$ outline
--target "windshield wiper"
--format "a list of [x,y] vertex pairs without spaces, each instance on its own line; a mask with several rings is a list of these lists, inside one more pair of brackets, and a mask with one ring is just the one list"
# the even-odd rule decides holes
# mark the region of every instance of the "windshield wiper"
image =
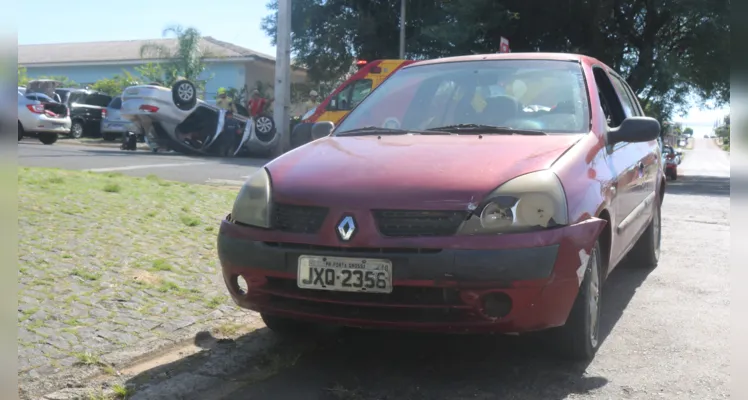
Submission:
[[530,135],[548,135],[544,131],[537,130],[519,129],[510,127],[475,124],[457,124],[453,125],[450,125],[428,129],[432,131],[438,131],[454,133],[466,133],[489,134],[507,134]]
[[359,128],[338,133],[334,136],[355,136],[378,135],[403,135],[407,134],[440,135],[448,135],[453,133],[445,131],[436,131],[428,130],[424,131],[416,130],[399,129],[370,126]]

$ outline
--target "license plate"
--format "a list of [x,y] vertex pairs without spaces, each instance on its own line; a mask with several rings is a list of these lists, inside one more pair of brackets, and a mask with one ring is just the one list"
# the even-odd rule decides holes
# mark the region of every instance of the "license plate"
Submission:
[[392,261],[381,259],[371,259],[313,256],[299,256],[298,267],[297,284],[299,288],[335,291],[381,293],[392,293]]

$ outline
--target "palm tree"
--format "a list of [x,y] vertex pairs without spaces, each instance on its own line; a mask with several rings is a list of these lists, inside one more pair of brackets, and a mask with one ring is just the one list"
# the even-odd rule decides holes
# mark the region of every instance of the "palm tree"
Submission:
[[156,43],[147,43],[141,46],[140,51],[141,58],[153,58],[170,60],[164,66],[165,73],[164,84],[169,86],[180,77],[193,81],[197,85],[199,90],[204,90],[206,80],[198,79],[199,75],[206,70],[207,65],[204,59],[211,56],[210,52],[201,45],[201,32],[193,27],[185,28],[179,25],[172,25],[164,29],[162,36],[175,36],[177,40],[176,48]]

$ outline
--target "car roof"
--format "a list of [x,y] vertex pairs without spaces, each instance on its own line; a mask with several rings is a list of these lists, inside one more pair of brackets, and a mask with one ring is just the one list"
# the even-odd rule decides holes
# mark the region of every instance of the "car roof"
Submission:
[[426,65],[454,62],[476,61],[489,60],[540,60],[563,61],[575,61],[586,64],[600,63],[597,59],[584,55],[572,53],[533,52],[522,52],[518,53],[507,53],[481,54],[449,57],[420,61],[403,67],[403,69]]

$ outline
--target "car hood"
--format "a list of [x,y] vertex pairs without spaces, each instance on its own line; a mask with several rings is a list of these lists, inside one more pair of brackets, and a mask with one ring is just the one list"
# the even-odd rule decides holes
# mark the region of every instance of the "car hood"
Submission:
[[430,210],[463,209],[479,202],[489,193],[503,183],[517,176],[550,167],[555,160],[580,139],[582,135],[523,136],[517,135],[474,135],[446,136],[400,135],[396,136],[326,137],[296,149],[266,165],[270,173],[275,201],[366,209],[371,207]]

